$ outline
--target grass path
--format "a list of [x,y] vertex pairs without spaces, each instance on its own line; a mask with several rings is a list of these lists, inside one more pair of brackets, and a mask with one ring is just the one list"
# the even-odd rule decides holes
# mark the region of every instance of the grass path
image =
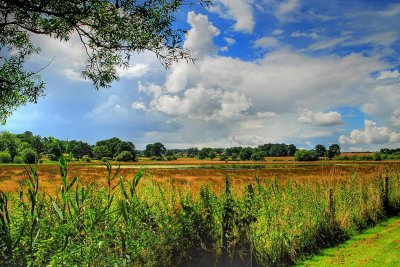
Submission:
[[397,216],[386,221],[372,228],[365,231],[361,234],[355,236],[346,242],[338,246],[324,250],[323,250],[321,254],[303,262],[297,266],[400,266],[400,216]]

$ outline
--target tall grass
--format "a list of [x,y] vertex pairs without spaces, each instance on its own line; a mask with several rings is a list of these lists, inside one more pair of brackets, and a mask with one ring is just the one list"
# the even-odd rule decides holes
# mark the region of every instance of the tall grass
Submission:
[[103,186],[92,184],[84,185],[79,178],[68,176],[68,164],[71,159],[69,155],[62,155],[59,161],[61,185],[58,195],[50,196],[40,191],[40,180],[35,168],[30,168],[17,193],[0,193],[0,266],[11,266],[248,266],[265,266],[288,265],[327,246],[340,242],[361,229],[371,226],[389,214],[400,209],[400,172],[386,172],[375,179],[364,180],[360,177],[354,176],[348,180],[329,183],[323,181],[298,183],[294,180],[281,186],[277,180],[264,180],[256,177],[241,194],[235,194],[231,187],[230,180],[226,177],[224,190],[218,194],[211,186],[204,186],[196,193],[175,186],[173,179],[167,186],[148,181],[141,181],[144,172],[140,170],[131,179],[122,177],[107,164],[107,183]]

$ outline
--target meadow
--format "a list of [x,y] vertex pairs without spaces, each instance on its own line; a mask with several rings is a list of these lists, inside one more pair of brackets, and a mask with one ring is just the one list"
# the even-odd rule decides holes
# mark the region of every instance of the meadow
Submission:
[[0,265],[35,266],[197,266],[287,266],[316,253],[321,249],[341,242],[361,230],[370,227],[400,209],[400,172],[397,161],[363,162],[322,161],[313,163],[297,163],[288,158],[282,160],[270,159],[262,163],[206,161],[182,159],[172,162],[142,162],[123,165],[119,168],[110,164],[83,164],[71,162],[62,155],[58,164],[43,164],[34,169],[16,165],[1,165],[0,170],[0,187],[2,191],[0,199],[0,224],[1,230]]

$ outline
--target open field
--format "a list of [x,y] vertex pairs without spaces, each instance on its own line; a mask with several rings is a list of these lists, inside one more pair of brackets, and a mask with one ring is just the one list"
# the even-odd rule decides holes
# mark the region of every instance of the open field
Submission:
[[[313,163],[269,162],[262,164],[209,162],[205,164],[195,164],[191,161],[147,164],[141,162],[132,165],[126,164],[122,166],[118,175],[114,177],[115,165],[112,171],[109,165],[72,163],[67,167],[64,158],[60,158],[60,165],[44,164],[37,166],[37,173],[28,171],[24,180],[17,179],[23,175],[22,166],[4,165],[0,166],[1,189],[7,193],[0,193],[0,238],[3,242],[0,248],[0,265],[11,266],[47,265],[138,266],[287,266],[316,253],[321,249],[342,242],[359,231],[372,226],[394,212],[400,210],[400,174],[398,162],[391,161],[371,162],[346,162],[322,161]],[[126,176],[122,184],[118,176]],[[144,175],[138,168],[145,169]]]
[[[121,165],[118,176],[130,178],[141,168],[145,170],[144,179],[166,182],[173,178],[176,184],[196,190],[202,185],[211,184],[217,189],[221,189],[225,176],[229,177],[235,189],[242,189],[247,182],[254,182],[254,177],[277,179],[281,182],[288,180],[305,181],[312,181],[349,179],[352,175],[356,175],[361,179],[374,178],[385,171],[398,168],[400,161],[381,161],[377,162],[369,161],[362,162],[342,161],[301,162],[295,162],[292,157],[283,157],[281,158],[269,158],[264,162],[256,162],[240,161],[227,163],[215,160],[202,160],[181,158],[176,161],[143,161]],[[78,162],[72,162],[69,166],[68,178],[77,176],[85,183],[95,182],[97,184],[104,184],[107,170],[102,162],[95,162],[90,164]],[[24,165],[0,165],[0,189],[6,192],[15,191],[18,185],[18,181],[25,176]],[[37,168],[41,185],[41,190],[51,193],[59,189],[60,182],[59,175],[59,168],[57,164],[39,164]],[[114,164],[114,171],[118,168],[118,164]]]

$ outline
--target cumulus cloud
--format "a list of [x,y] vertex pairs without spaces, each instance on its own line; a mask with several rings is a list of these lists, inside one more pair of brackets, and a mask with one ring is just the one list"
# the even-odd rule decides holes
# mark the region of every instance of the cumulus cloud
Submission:
[[[192,28],[184,45],[191,44],[194,49],[201,51],[201,56],[195,65],[180,63],[174,65],[163,83],[139,83],[139,90],[151,98],[143,102],[148,111],[163,114],[177,125],[174,137],[169,135],[170,142],[209,144],[231,145],[234,139],[250,143],[260,137],[267,142],[294,142],[314,137],[329,137],[336,133],[336,129],[315,131],[315,126],[330,126],[342,123],[342,115],[335,110],[336,106],[360,105],[366,102],[366,97],[377,81],[371,74],[388,67],[376,58],[367,57],[361,54],[351,54],[343,56],[333,56],[317,57],[299,53],[289,49],[278,48],[253,62],[214,54],[213,38],[220,32],[205,16],[191,12],[188,20]],[[200,35],[201,30],[204,42],[194,42]],[[162,138],[167,138],[160,132],[152,135]],[[332,110],[328,112],[316,112],[319,110]]]
[[396,143],[400,142],[400,133],[395,132],[386,127],[378,127],[376,122],[369,120],[364,120],[365,130],[360,130],[356,129],[352,130],[349,136],[343,135],[339,136],[339,142],[342,144],[379,144],[392,143]]
[[279,42],[276,38],[272,37],[263,37],[258,39],[254,42],[254,46],[260,48],[273,48],[278,46],[279,44]]
[[141,110],[146,111],[147,110],[146,106],[144,102],[136,101],[134,102],[133,102],[131,107],[133,108],[131,109]]
[[308,124],[316,126],[332,126],[340,124],[342,124],[342,117],[340,113],[336,111],[332,111],[324,113],[325,112],[315,112],[315,113],[309,110],[305,109],[304,109],[297,121],[302,124]]
[[210,8],[210,11],[219,13],[218,14],[222,17],[235,20],[236,22],[234,26],[234,30],[241,32],[252,32],[254,28],[255,24],[253,13],[253,0],[215,0],[216,5]]
[[200,59],[212,53],[216,53],[216,48],[213,42],[213,38],[219,35],[220,33],[218,29],[208,21],[208,17],[204,15],[198,14],[193,13],[195,12],[189,12],[187,21],[192,27],[187,34],[187,38],[184,44],[184,48],[189,49],[195,58]]
[[271,33],[274,35],[281,35],[284,31],[280,29],[276,29]]

